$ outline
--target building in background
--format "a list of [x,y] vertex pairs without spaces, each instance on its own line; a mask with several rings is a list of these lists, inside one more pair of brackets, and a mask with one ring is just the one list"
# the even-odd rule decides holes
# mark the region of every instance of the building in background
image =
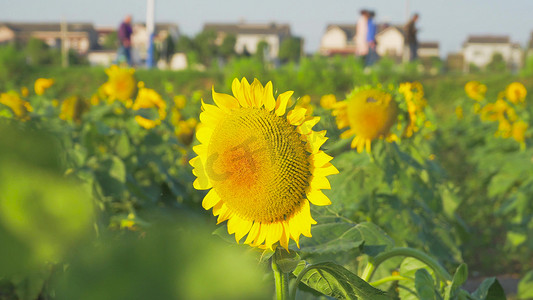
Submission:
[[247,53],[252,54],[256,53],[258,44],[263,41],[268,44],[265,60],[278,59],[278,57],[281,44],[285,39],[291,38],[291,32],[289,24],[266,23],[262,24],[250,24],[242,22],[240,23],[206,23],[203,28],[204,31],[214,31],[217,36],[215,42],[218,46],[222,45],[224,38],[229,35],[233,35],[236,37],[235,48],[235,52],[239,54],[243,54]]
[[356,27],[355,24],[330,24],[326,26],[326,31],[323,35],[321,39],[319,51],[320,54],[325,56],[340,55],[355,55],[355,39],[354,41]]
[[[179,37],[179,29],[177,25],[172,23],[156,23],[154,30],[154,46],[159,55],[164,57],[172,55],[174,53],[168,53],[169,49],[169,43],[174,43]],[[142,64],[146,61],[149,42],[150,37],[145,24],[143,23],[137,23],[132,26],[133,33],[131,37],[132,45],[132,59],[137,64]]]
[[464,71],[469,72],[474,67],[481,69],[485,69],[491,62],[499,56],[501,56],[508,69],[514,72],[521,68],[523,63],[523,53],[519,44],[511,42],[509,36],[481,35],[473,35],[468,37],[463,45],[462,52],[464,59]]
[[[320,54],[325,56],[340,55],[355,55],[355,42],[356,24],[331,24],[327,26],[326,31],[322,36],[319,51]],[[402,26],[398,25],[391,25],[383,23],[377,25],[376,42],[376,51],[380,57],[387,57],[391,58],[397,62],[401,62],[406,51],[405,42],[405,34]],[[439,57],[439,46],[438,42],[421,42],[418,52],[418,56],[422,60]]]
[[[60,23],[28,23],[11,22],[7,23],[0,23],[0,44],[12,43],[15,44],[25,44],[32,38],[40,39],[52,48],[60,49],[63,36]],[[98,42],[98,37],[93,25],[90,23],[68,23],[64,35],[66,45],[67,49],[76,51],[79,55],[86,55],[92,49],[96,49]]]

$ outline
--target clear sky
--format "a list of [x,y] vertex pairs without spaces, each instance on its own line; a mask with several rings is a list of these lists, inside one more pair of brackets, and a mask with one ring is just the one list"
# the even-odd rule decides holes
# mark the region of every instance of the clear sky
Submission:
[[[205,22],[238,22],[242,20],[250,23],[269,22],[289,23],[293,34],[304,37],[306,52],[315,52],[328,23],[355,23],[361,8],[375,9],[377,21],[395,24],[403,24],[406,20],[406,12],[418,12],[421,17],[418,25],[420,29],[419,41],[439,41],[443,57],[449,52],[459,51],[468,34],[487,34],[510,35],[512,42],[518,42],[524,47],[529,40],[533,27],[533,0],[348,0],[273,0],[265,1],[243,0],[156,0],[156,21],[177,23],[183,34],[193,35],[200,31]],[[0,0],[0,21],[59,21],[62,16],[68,21],[81,21],[92,22],[96,25],[108,25],[117,26],[125,14],[131,13],[135,21],[145,22],[146,16],[146,0]]]

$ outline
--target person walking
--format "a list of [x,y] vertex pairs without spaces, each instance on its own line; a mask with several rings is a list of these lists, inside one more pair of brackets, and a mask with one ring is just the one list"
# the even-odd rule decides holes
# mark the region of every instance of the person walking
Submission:
[[369,11],[368,16],[368,31],[367,35],[368,53],[365,59],[365,66],[371,66],[377,61],[378,57],[378,55],[376,49],[376,32],[377,28],[374,19],[375,15],[375,11]]
[[419,17],[418,13],[415,13],[412,17],[410,21],[406,24],[405,28],[406,36],[405,42],[406,44],[409,48],[409,54],[410,52],[409,60],[412,61],[416,60],[418,57],[417,53],[418,49],[418,45],[417,34],[418,29],[416,27],[416,23]]
[[129,66],[132,66],[131,49],[131,39],[132,31],[131,22],[132,18],[131,15],[127,15],[124,19],[119,28],[118,33],[118,37],[120,45],[117,56],[117,62],[121,61],[121,56],[125,56],[124,57],[126,61]]
[[368,54],[368,44],[367,40],[368,32],[368,15],[369,17],[368,10],[364,9],[360,11],[361,15],[357,22],[356,26],[355,43],[355,49],[356,55],[364,57]]

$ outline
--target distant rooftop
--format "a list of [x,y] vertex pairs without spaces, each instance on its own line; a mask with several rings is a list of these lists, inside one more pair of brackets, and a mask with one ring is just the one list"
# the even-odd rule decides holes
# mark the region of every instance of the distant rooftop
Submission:
[[466,42],[467,43],[510,43],[510,39],[509,36],[505,36],[487,35],[476,35],[474,36],[469,36]]
[[[44,22],[40,23],[12,22],[1,22],[0,26],[5,26],[9,28],[14,31],[22,32],[35,31],[61,31],[61,26],[59,22]],[[67,25],[67,31],[73,32],[80,31],[93,31],[94,27],[92,23],[69,22]]]
[[267,23],[261,24],[236,23],[206,23],[203,29],[204,31],[208,30],[212,30],[218,32],[222,32],[234,34],[271,34],[290,35],[290,26],[287,24]]

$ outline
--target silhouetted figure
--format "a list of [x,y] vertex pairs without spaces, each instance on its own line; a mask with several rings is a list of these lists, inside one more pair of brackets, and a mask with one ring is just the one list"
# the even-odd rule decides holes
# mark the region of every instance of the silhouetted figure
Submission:
[[367,37],[368,49],[368,53],[365,58],[365,65],[367,66],[371,66],[377,61],[378,57],[378,55],[376,51],[376,32],[377,28],[375,22],[374,23],[375,12],[373,11],[369,11],[368,14],[368,30]]
[[406,38],[405,42],[407,46],[408,45],[410,53],[410,61],[415,61],[418,57],[417,53],[418,49],[418,45],[417,34],[418,29],[416,27],[416,23],[419,17],[419,16],[416,12],[412,17],[410,21],[406,24],[405,30],[406,34]]
[[131,20],[131,15],[127,15],[124,20],[121,24],[118,31],[118,37],[120,45],[117,56],[117,61],[120,61],[120,56],[123,55],[127,63],[130,67],[132,65],[131,52],[131,37],[132,33]]
[[367,40],[368,32],[368,18],[369,14],[367,10],[364,9],[360,11],[361,15],[356,25],[355,44],[355,50],[357,56],[366,56],[368,53],[368,44]]

